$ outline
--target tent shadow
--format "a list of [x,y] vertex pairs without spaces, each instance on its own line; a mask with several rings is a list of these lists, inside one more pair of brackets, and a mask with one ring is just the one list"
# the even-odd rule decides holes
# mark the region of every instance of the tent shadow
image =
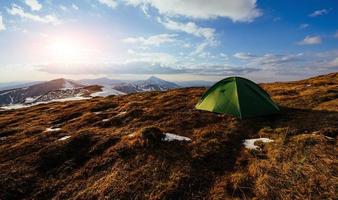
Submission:
[[278,128],[287,128],[290,130],[287,135],[294,135],[296,134],[317,131],[321,129],[329,129],[329,128],[337,130],[338,128],[338,112],[336,111],[321,110],[305,109],[286,107],[280,107],[280,112],[276,114],[272,115],[245,119],[241,122],[244,126],[248,126],[255,127],[256,130],[266,127],[270,127],[275,129]]

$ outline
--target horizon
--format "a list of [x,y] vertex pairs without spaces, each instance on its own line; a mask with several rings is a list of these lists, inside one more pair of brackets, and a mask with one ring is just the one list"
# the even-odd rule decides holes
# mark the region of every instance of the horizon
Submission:
[[[99,77],[91,79],[89,78],[90,79],[83,78],[85,79],[70,79],[62,77],[50,79],[51,80],[30,80],[22,81],[4,82],[0,82],[0,87],[7,87],[19,85],[24,84],[34,83],[38,84],[40,83],[53,81],[57,80],[62,79],[70,81],[78,82],[79,81],[90,80],[103,79],[123,81],[128,82],[128,81],[132,82],[137,81],[147,80],[153,77],[157,78],[161,80],[168,81],[174,83],[179,83],[198,82],[204,82],[202,81],[213,83],[220,81],[221,80],[203,80],[199,79],[193,80],[170,80],[164,79],[154,75],[151,75],[143,79],[115,79],[107,77]],[[300,79],[290,80],[293,81],[299,81],[304,80],[308,78],[312,78],[323,75],[329,75],[327,74],[320,74],[320,75],[308,77],[304,79]],[[257,82],[258,84],[265,83],[270,83],[285,82],[289,82],[287,81],[273,81],[269,82]],[[232,76],[227,76],[229,77],[221,78],[224,79]],[[328,73],[331,74],[336,72],[331,72],[333,73]]]
[[[270,2],[254,0],[215,0],[207,2],[198,0],[179,1],[133,0],[87,0],[83,1],[17,0],[0,2],[0,83],[46,81],[61,78],[74,80],[104,78],[123,80],[144,80],[151,76],[174,82],[187,81],[217,81],[228,76],[240,76],[251,79],[256,82],[269,82],[298,80],[338,71],[338,20],[338,2],[330,1],[302,0],[295,3],[291,1]],[[290,10],[290,4],[297,12]]]

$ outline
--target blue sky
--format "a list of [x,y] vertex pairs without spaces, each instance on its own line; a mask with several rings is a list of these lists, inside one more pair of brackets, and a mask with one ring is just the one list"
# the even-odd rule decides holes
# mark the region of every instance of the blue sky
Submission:
[[169,80],[218,80],[227,76],[243,76],[259,82],[294,80],[321,74],[338,71],[338,0],[298,0],[297,2],[289,0],[179,0],[72,0],[1,0],[0,5],[0,82],[32,80],[48,80],[61,77],[74,79],[104,77],[120,79],[144,79],[152,74]]

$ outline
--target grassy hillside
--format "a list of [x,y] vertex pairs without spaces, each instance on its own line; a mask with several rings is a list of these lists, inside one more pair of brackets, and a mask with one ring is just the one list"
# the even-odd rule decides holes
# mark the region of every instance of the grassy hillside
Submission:
[[[45,104],[22,109],[0,112],[0,199],[184,199],[337,199],[338,167],[337,163],[338,103],[338,72],[297,82],[261,84],[281,107],[281,114],[273,116],[241,120],[231,117],[195,110],[195,104],[206,89],[202,88],[175,89],[165,92],[148,92],[105,98],[100,97],[82,101]],[[261,150],[248,150],[242,144],[244,139],[266,137],[275,141],[259,145]],[[192,141],[163,141],[163,132],[189,137]],[[47,127],[53,130],[46,131]]]

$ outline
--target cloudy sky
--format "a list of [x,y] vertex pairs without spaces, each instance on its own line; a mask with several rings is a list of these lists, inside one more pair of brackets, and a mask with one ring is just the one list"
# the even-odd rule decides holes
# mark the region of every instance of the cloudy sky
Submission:
[[227,76],[243,76],[259,82],[273,81],[294,80],[315,75],[338,71],[338,0],[263,0],[113,0],[0,0],[0,82],[7,82],[29,80],[46,80],[62,77],[74,79],[104,77],[123,79],[143,79],[152,74],[169,80],[217,80]]

